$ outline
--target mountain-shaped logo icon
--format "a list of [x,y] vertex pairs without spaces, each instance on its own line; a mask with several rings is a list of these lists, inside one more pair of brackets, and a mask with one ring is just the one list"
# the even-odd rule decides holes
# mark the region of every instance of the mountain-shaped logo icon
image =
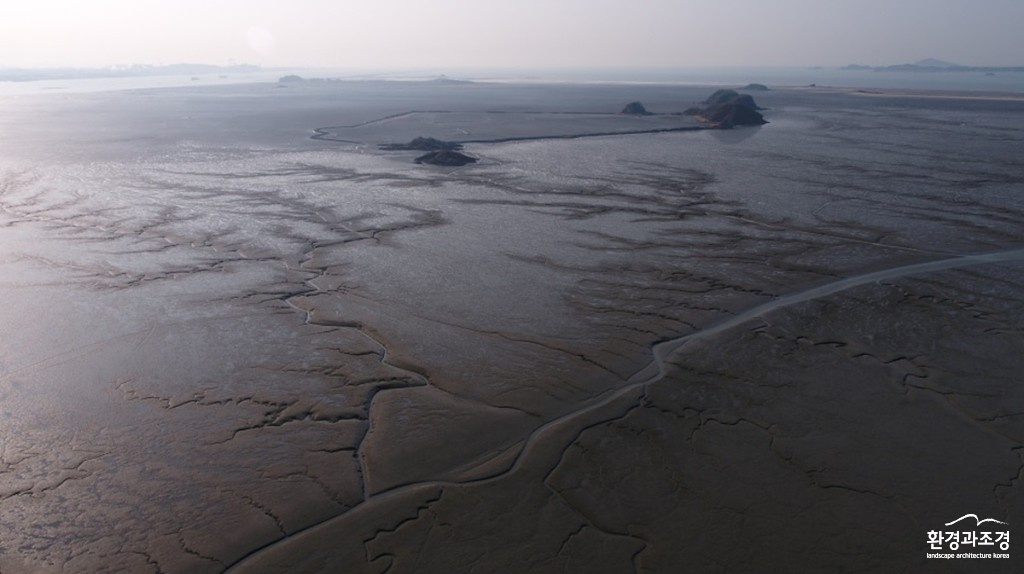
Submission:
[[965,515],[955,520],[945,524],[946,526],[950,526],[968,518],[973,518],[976,522],[976,526],[980,526],[981,524],[990,522],[999,524],[1008,525],[1008,523],[991,518],[981,519],[975,514],[965,514]]

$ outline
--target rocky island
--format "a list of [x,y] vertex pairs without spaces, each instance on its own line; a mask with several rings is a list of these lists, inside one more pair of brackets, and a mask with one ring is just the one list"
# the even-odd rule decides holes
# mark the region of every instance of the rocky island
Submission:
[[418,157],[414,161],[418,164],[425,164],[441,166],[454,167],[463,166],[472,163],[477,163],[477,159],[457,151],[449,149],[436,150]]
[[647,110],[643,104],[637,101],[633,101],[626,105],[621,112],[622,114],[629,115],[635,115],[642,116],[651,115],[651,113]]
[[730,89],[720,89],[715,92],[703,102],[704,106],[688,108],[685,113],[703,120],[719,128],[727,129],[737,126],[756,126],[768,123],[759,112],[760,108],[750,95],[742,94]]
[[390,151],[406,151],[410,150],[423,151],[458,150],[463,148],[462,143],[445,141],[430,137],[417,137],[407,143],[403,144],[383,144],[379,146],[380,149]]

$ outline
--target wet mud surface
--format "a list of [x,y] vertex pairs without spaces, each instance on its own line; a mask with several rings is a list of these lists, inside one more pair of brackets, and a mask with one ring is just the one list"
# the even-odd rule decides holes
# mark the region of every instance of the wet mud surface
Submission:
[[[1018,102],[871,97],[778,90],[757,95],[771,124],[760,128],[568,138],[612,117],[625,103],[640,98],[651,111],[686,109],[709,89],[652,86],[428,85],[365,82],[284,89],[244,86],[8,99],[0,121],[0,572],[456,572],[915,571],[929,569],[927,533],[968,512],[1013,523],[1022,512],[1024,319],[1023,109]],[[455,169],[414,165],[411,152],[380,152],[377,144],[425,136],[449,139],[457,129],[542,139],[472,144],[479,163]],[[1013,571],[1016,559],[944,564],[963,571]],[[319,127],[359,125],[337,141],[311,138]],[[401,116],[425,108],[447,114]]]

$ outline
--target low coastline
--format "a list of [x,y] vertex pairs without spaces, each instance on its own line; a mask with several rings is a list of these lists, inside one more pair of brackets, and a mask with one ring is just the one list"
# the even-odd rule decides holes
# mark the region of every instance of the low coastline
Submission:
[[1024,91],[970,91],[943,89],[883,88],[812,86],[779,86],[772,89],[804,93],[850,95],[868,97],[919,98],[959,100],[998,101],[1024,102]]

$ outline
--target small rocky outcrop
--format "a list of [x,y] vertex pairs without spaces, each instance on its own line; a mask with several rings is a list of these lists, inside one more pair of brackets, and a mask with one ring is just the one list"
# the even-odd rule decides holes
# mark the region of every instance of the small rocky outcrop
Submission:
[[756,104],[751,96],[746,94],[742,94],[730,89],[720,89],[713,93],[704,103],[709,106],[715,106],[729,104],[737,104],[756,110],[760,109]]
[[302,82],[305,80],[301,76],[295,75],[287,75],[279,78],[278,83],[295,83]]
[[451,150],[440,150],[438,151],[433,151],[416,158],[415,161],[418,164],[424,164],[455,167],[477,162],[477,159],[457,151]]
[[740,89],[748,91],[769,91],[769,89],[766,85],[758,83],[751,83]]
[[713,106],[706,108],[696,115],[722,128],[731,128],[737,126],[756,126],[768,123],[759,112],[739,103],[733,102],[725,104]]
[[739,93],[733,90],[723,89],[715,92],[706,100],[703,107],[692,107],[686,110],[685,114],[694,116],[718,127],[726,129],[738,126],[759,126],[767,123],[759,111],[758,107],[751,96]]
[[380,149],[391,151],[404,151],[408,150],[425,151],[458,150],[463,148],[462,144],[440,140],[430,137],[417,137],[407,143],[403,144],[384,144],[379,146]]
[[651,113],[647,111],[643,104],[637,101],[635,101],[627,104],[620,113],[627,115],[633,115],[642,116],[651,115]]

